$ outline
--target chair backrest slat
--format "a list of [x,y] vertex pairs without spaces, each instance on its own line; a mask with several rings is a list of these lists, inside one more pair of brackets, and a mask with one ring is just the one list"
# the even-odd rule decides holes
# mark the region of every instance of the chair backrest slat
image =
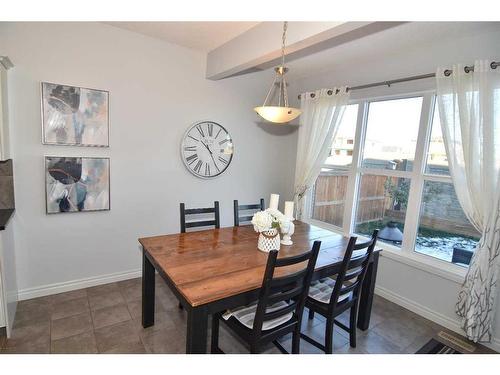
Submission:
[[278,302],[282,301],[286,301],[291,299],[295,297],[301,293],[303,289],[301,285],[299,285],[287,291],[283,292],[279,292],[269,296],[268,299],[268,303],[271,305]]
[[238,209],[241,211],[242,210],[261,210],[262,207],[260,203],[258,204],[240,205],[238,205]]
[[[376,231],[378,237],[378,231],[379,230],[375,230],[370,239],[364,242],[354,244],[353,251],[355,251],[364,249],[368,249],[368,247],[372,244],[374,240],[373,235],[375,232]],[[376,239],[375,240],[376,242]]]
[[307,261],[309,258],[309,254],[307,253],[303,253],[305,254],[301,254],[284,258],[278,259],[277,258],[276,265],[277,267],[281,267],[288,266],[296,264]]
[[204,221],[189,221],[185,223],[187,228],[194,227],[202,227],[216,225],[216,224],[215,220],[206,220]]
[[352,257],[349,263],[349,270],[352,270],[358,267],[361,267],[368,257],[368,253],[366,253],[360,256]]
[[240,215],[238,224],[242,222],[250,222],[252,220],[253,216],[241,216]]
[[234,219],[234,226],[238,226],[242,223],[251,221],[253,216],[248,213],[245,213],[244,216],[240,216],[240,211],[247,211],[251,210],[260,211],[266,210],[265,209],[264,199],[261,198],[259,203],[255,204],[239,205],[238,199],[233,201]]
[[291,303],[286,305],[285,307],[268,312],[264,313],[263,318],[264,322],[265,321],[281,317],[282,316],[294,311],[297,307],[297,303],[296,301],[292,301]]
[[215,208],[209,207],[211,208],[199,208],[189,209],[185,209],[185,213],[186,215],[197,214],[209,213],[213,213],[215,212]]
[[[371,239],[362,243],[356,244],[357,237],[351,237],[348,244],[340,270],[336,278],[332,294],[330,300],[329,309],[332,313],[338,304],[348,301],[359,302],[359,296],[362,284],[367,271],[370,260],[375,247],[378,235],[378,230],[374,230]],[[365,253],[361,255],[357,255],[353,257],[353,251],[363,250],[366,249]],[[339,301],[340,297],[352,292],[352,295],[346,300],[345,298]]]
[[363,271],[363,268],[361,267],[359,267],[353,271],[346,273],[345,278],[344,276],[344,281],[349,281],[353,279],[358,277]]
[[289,275],[280,277],[272,278],[274,279],[270,281],[270,287],[273,288],[282,287],[282,288],[294,283],[301,279],[305,276],[307,272],[307,268],[305,268],[301,270]]
[[344,286],[340,289],[339,295],[341,296],[349,293],[358,287],[359,283],[359,280],[357,280],[351,284]]
[[[274,250],[269,253],[268,259],[260,292],[253,327],[253,334],[258,338],[262,333],[263,322],[273,319],[292,313],[296,323],[300,325],[305,302],[307,296],[315,265],[321,245],[321,241],[315,241],[311,250],[301,255],[285,258],[277,259],[278,251]],[[285,276],[274,277],[275,269],[281,267],[294,266],[304,263],[304,268]],[[280,302],[284,302],[284,306],[272,311],[266,311],[270,306]]]
[[[213,226],[216,228],[220,228],[220,224],[219,201],[214,201],[214,207],[202,208],[195,208],[185,209],[185,203],[180,203],[180,229],[181,233],[185,233],[187,228],[198,227]],[[211,219],[205,220],[186,221],[186,215],[193,215],[206,214],[208,213],[213,213],[215,218]]]

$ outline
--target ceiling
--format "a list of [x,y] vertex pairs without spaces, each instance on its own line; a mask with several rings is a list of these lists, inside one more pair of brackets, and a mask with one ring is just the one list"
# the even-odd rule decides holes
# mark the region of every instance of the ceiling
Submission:
[[108,24],[120,28],[135,32],[163,40],[185,47],[205,52],[209,52],[248,30],[260,22],[213,22],[105,22]]
[[[500,22],[409,22],[402,25],[370,35],[366,37],[296,59],[286,62],[290,69],[289,77],[294,78],[308,77],[313,71],[315,74],[323,72],[352,70],[352,66],[365,62],[366,69],[369,69],[371,61],[383,59],[382,60],[389,61],[397,56],[412,56],[417,49],[421,50],[437,42],[441,43],[448,41],[455,44],[457,50],[464,47],[458,42],[459,38],[469,37],[491,31],[500,32]],[[423,73],[427,73],[428,67],[424,65],[427,61],[433,68],[435,62],[431,59],[425,59],[415,55],[415,60],[409,64],[409,68],[422,65]],[[486,58],[479,54],[478,58]]]
[[[305,78],[313,74],[332,72],[351,72],[353,65],[363,66],[363,70],[372,70],[378,60],[383,60],[387,66],[392,60],[400,62],[402,56],[407,59],[405,66],[394,67],[402,74],[406,68],[410,72],[416,70],[426,73],[435,69],[435,64],[442,62],[422,57],[416,52],[423,51],[424,55],[435,53],[439,45],[447,45],[452,53],[449,60],[454,61],[461,58],[460,51],[465,47],[474,50],[480,47],[460,42],[466,38],[487,32],[500,32],[500,22],[409,22],[365,36],[360,35],[357,39],[345,42],[330,48],[300,56],[289,55],[287,59],[287,65],[290,69],[289,80]],[[260,22],[217,22],[105,22],[109,25],[146,35],[205,53],[210,52],[260,24]],[[255,49],[255,57],[259,57],[261,44],[256,45],[242,45],[238,42],[228,53],[234,55],[238,49]],[[249,72],[257,70],[268,70],[269,66],[256,65]],[[248,33],[258,33],[262,28],[257,27]],[[485,58],[481,52],[479,58]],[[360,71],[360,79],[364,72]],[[391,73],[387,72],[388,76],[392,77]]]

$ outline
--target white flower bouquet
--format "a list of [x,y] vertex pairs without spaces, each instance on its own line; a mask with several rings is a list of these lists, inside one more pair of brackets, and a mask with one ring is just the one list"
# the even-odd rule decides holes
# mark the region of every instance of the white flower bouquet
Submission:
[[255,231],[259,233],[258,248],[259,250],[268,252],[271,250],[279,250],[280,246],[280,232],[287,232],[291,222],[289,218],[276,209],[267,209],[267,210],[258,212],[253,215],[252,222]]
[[290,219],[284,215],[278,210],[269,208],[264,211],[259,211],[254,214],[251,222],[253,225],[255,231],[260,233],[263,232],[268,231],[274,228],[277,229],[281,229],[281,231],[286,231],[290,224]]

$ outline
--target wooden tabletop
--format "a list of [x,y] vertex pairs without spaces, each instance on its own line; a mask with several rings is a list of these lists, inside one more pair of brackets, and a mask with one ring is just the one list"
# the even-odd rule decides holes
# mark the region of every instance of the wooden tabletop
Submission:
[[[177,289],[192,306],[198,306],[241,293],[257,289],[261,286],[268,254],[257,250],[257,243],[258,235],[251,225],[158,236],[138,239],[156,268],[160,268],[168,277]],[[348,239],[333,232],[301,222],[295,220],[295,233],[292,237],[294,244],[290,246],[280,245],[279,258],[299,254],[310,250],[314,241],[318,240],[322,242],[321,249],[316,265],[317,270],[342,260]]]

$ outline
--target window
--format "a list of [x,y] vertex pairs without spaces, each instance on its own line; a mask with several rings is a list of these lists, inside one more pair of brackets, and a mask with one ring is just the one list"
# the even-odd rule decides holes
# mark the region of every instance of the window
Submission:
[[[480,235],[466,217],[457,198],[450,174],[438,112],[435,108],[435,98],[431,92],[421,96],[372,101],[367,100],[348,106],[328,157],[309,197],[310,218],[341,228],[344,233],[353,233],[368,237],[377,227],[380,241],[392,245],[391,249],[399,249],[403,257],[411,252],[460,265],[468,265]],[[362,118],[358,119],[358,113],[363,113]]]
[[427,160],[425,172],[428,174],[443,175],[449,175],[448,161],[447,159],[445,147],[441,129],[439,115],[439,111],[435,108],[433,117],[431,133],[429,141],[428,149],[427,154]]
[[362,163],[363,167],[368,168],[400,170],[411,171],[414,159],[420,119],[420,115],[422,104],[422,97],[413,98],[373,102],[369,104],[369,111]]
[[342,227],[345,208],[346,193],[348,184],[349,169],[352,164],[353,147],[356,129],[358,108],[358,104],[348,105],[345,111],[330,152],[330,156],[326,159],[320,175],[317,180],[314,187],[314,195],[312,208],[312,218],[318,220],[328,223],[337,227]]
[[434,107],[430,136],[427,142],[427,154],[420,205],[419,221],[415,245],[416,252],[461,265],[468,265],[479,239],[480,235],[468,220],[461,207],[455,192],[450,175],[442,133],[438,109]]
[[432,256],[447,261],[465,265],[469,264],[470,259],[479,239],[480,235],[470,223],[466,217],[457,199],[452,182],[425,181],[423,189],[418,231],[416,239],[415,250],[420,253]]
[[313,218],[333,225],[339,227],[343,227],[343,218],[348,178],[348,172],[340,170],[324,168],[320,174],[315,184],[314,195],[314,205]]
[[391,177],[382,175],[370,175],[364,174],[361,178],[360,186],[358,190],[358,194],[355,227],[354,233],[370,236],[375,229],[382,229],[379,234],[379,239],[394,246],[401,247],[403,238],[404,226],[410,181],[408,178]]
[[[374,229],[380,229],[379,239],[390,244],[398,247],[402,245],[411,178],[418,134],[422,101],[422,97],[400,99],[369,103],[368,114],[362,159],[361,177],[358,190],[354,233],[370,236]],[[378,174],[365,174],[365,170],[373,171]]]
[[358,106],[357,104],[347,106],[333,143],[332,148],[331,156],[326,159],[325,164],[329,166],[350,166],[352,162],[352,153],[356,129]]

